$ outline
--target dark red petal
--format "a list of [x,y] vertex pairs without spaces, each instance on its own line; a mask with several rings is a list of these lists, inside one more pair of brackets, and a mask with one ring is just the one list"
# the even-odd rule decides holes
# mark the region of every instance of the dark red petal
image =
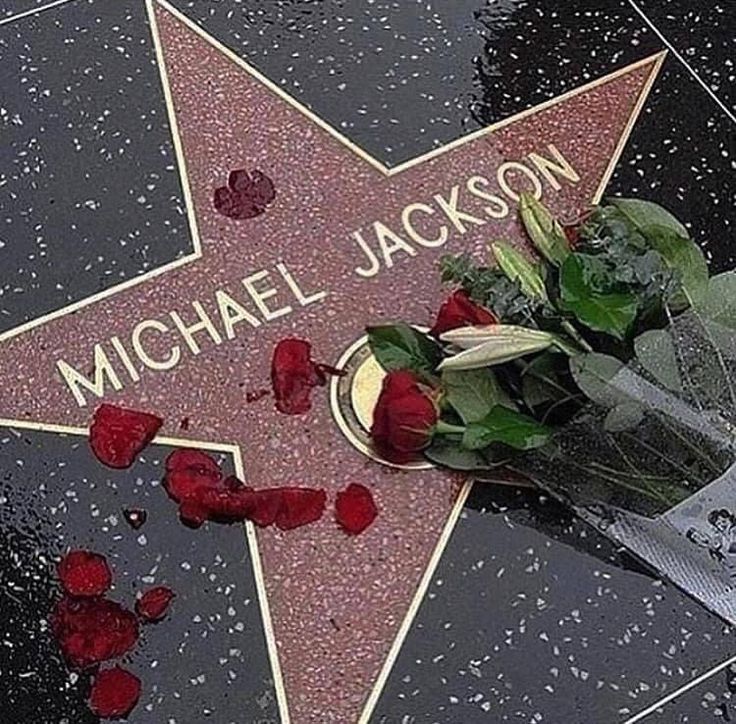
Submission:
[[84,550],[75,550],[70,552],[62,559],[57,568],[58,575],[62,586],[68,594],[81,597],[102,595],[109,589],[112,582],[112,574],[104,556]]
[[287,488],[280,488],[282,498],[281,507],[276,517],[275,523],[281,530],[287,530],[299,527],[319,520],[323,515],[326,504],[326,494],[324,490],[320,490],[305,488]]
[[246,488],[232,489],[221,488],[219,489],[204,489],[199,491],[196,498],[197,502],[202,506],[208,520],[224,523],[232,523],[245,520],[249,515],[252,505],[250,490]]
[[347,533],[355,535],[361,533],[372,524],[376,517],[378,512],[370,490],[361,484],[350,484],[345,490],[338,493],[336,499],[335,508],[336,520]]
[[136,601],[135,608],[139,617],[148,622],[155,622],[161,620],[166,614],[175,594],[170,588],[163,586],[159,586],[148,590]]
[[141,693],[141,682],[135,675],[120,667],[116,667],[100,670],[95,677],[90,693],[89,705],[92,712],[96,715],[103,718],[125,718],[137,704]]
[[218,464],[212,457],[202,451],[189,449],[181,449],[173,452],[167,459],[164,486],[171,498],[178,502],[194,497],[199,489],[217,487],[222,481],[222,472]]
[[279,488],[271,488],[252,491],[251,497],[252,503],[248,518],[254,523],[260,527],[266,527],[271,525],[275,522],[280,510],[282,506],[282,490]]
[[263,212],[262,208],[257,206],[249,196],[237,193],[226,187],[220,187],[215,190],[213,202],[214,208],[221,214],[229,218],[238,220],[243,219],[254,218]]
[[163,423],[162,419],[154,415],[103,403],[95,412],[90,430],[90,445],[95,455],[102,463],[114,468],[127,468],[134,462],[138,455],[155,436]]
[[258,206],[265,207],[274,201],[276,194],[275,187],[271,179],[259,170],[254,170],[251,175],[252,179],[252,197],[254,201]]
[[228,187],[234,192],[238,194],[248,194],[252,191],[253,185],[250,174],[245,169],[237,169],[232,171],[231,171],[228,177]]
[[327,374],[332,374],[334,369],[326,365],[316,364],[311,360],[311,344],[303,339],[287,338],[279,342],[275,348],[272,360],[271,376],[277,409],[284,414],[303,414],[311,408],[311,389],[325,384]]
[[131,508],[129,509],[124,509],[123,514],[127,523],[135,530],[136,530],[143,526],[147,519],[147,510],[136,508]]
[[58,603],[51,616],[51,629],[58,642],[66,661],[73,667],[83,669],[123,655],[135,645],[139,635],[138,621],[135,615],[117,603],[103,598],[76,598],[64,597]]
[[182,522],[190,528],[198,528],[208,519],[208,510],[200,503],[194,499],[189,499],[181,502],[179,508],[179,515]]

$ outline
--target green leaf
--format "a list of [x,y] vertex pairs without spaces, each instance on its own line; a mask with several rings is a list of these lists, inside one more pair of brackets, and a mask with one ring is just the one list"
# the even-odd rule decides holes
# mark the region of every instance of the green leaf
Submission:
[[606,200],[615,207],[640,231],[644,232],[646,227],[657,226],[663,227],[680,237],[689,238],[689,234],[686,228],[667,210],[655,203],[639,199],[613,197]]
[[634,347],[637,358],[641,364],[660,384],[673,391],[682,392],[682,384],[675,346],[670,334],[664,330],[656,329],[644,332],[634,340]]
[[679,272],[682,288],[690,303],[696,303],[706,292],[709,276],[707,263],[702,252],[696,243],[688,238],[674,233],[671,229],[661,226],[649,226],[644,228],[643,232],[651,246],[661,255],[668,267]]
[[594,257],[573,253],[568,256],[561,269],[560,276],[561,304],[564,309],[573,313],[579,321],[595,331],[604,332],[621,340],[625,337],[637,315],[637,304],[635,296],[627,293],[607,293],[599,291],[605,280],[603,269]]
[[479,421],[468,425],[462,440],[462,446],[469,450],[476,450],[485,448],[494,443],[501,443],[517,450],[527,450],[537,448],[545,444],[549,440],[551,429],[530,417],[497,404],[486,417]]
[[729,329],[736,330],[736,272],[727,272],[715,276],[710,279],[704,294],[695,304],[696,311],[708,319]]
[[600,353],[590,353],[579,355],[570,359],[570,368],[574,381],[583,393],[592,401],[607,407],[614,407],[620,404],[630,402],[631,398],[625,393],[614,387],[611,382],[624,367],[623,363],[614,357]]
[[493,372],[488,369],[466,370],[461,371],[452,369],[443,371],[441,381],[447,400],[466,424],[477,421],[485,417],[496,404],[508,404],[508,398],[497,381]]
[[518,282],[523,293],[530,298],[546,300],[547,294],[543,279],[537,266],[528,260],[523,254],[504,242],[499,241],[491,244],[491,248],[500,268],[511,281]]
[[570,253],[570,246],[562,227],[545,206],[531,194],[524,192],[520,198],[520,215],[526,231],[532,242],[543,257],[557,266],[561,265]]
[[644,416],[644,411],[641,405],[635,402],[625,402],[616,406],[609,411],[604,420],[603,426],[605,431],[613,433],[634,429],[640,424]]
[[574,390],[568,390],[560,377],[559,362],[560,356],[546,352],[534,358],[524,369],[522,373],[522,385],[521,390],[524,403],[531,409],[549,403],[556,402],[568,397]]
[[437,436],[431,446],[423,451],[424,456],[431,462],[439,466],[461,471],[473,471],[490,470],[504,464],[505,459],[499,459],[497,463],[492,460],[488,451],[468,450],[462,447],[460,439],[447,436]]
[[443,357],[442,349],[437,342],[428,335],[420,332],[405,324],[400,324],[368,327],[367,331],[370,348],[380,365],[386,370],[409,369],[424,375],[433,375]]
[[440,364],[440,369],[469,370],[501,364],[525,355],[546,349],[555,344],[555,336],[547,332],[511,325],[494,325],[483,328],[463,328],[442,334],[440,338],[466,350],[446,359]]

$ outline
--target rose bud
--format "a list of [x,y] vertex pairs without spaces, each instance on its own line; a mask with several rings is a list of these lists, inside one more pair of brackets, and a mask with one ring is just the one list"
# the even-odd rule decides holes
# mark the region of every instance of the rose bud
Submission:
[[373,412],[373,421],[370,433],[376,449],[389,460],[400,463],[410,461],[415,458],[417,453],[429,445],[438,416],[437,406],[426,388],[423,389],[414,373],[408,370],[390,371],[384,380],[381,392]]
[[453,329],[469,326],[494,324],[499,321],[494,314],[485,308],[474,303],[465,291],[460,290],[453,293],[440,307],[436,321],[430,332],[431,336],[438,337],[443,333]]

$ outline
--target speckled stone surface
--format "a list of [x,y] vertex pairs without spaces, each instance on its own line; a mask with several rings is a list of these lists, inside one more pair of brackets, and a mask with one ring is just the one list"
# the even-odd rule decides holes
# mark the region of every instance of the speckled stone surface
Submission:
[[[235,338],[218,345],[200,332],[201,354],[183,354],[180,364],[166,373],[140,369],[141,381],[107,398],[163,414],[171,431],[186,416],[194,437],[239,443],[247,479],[252,486],[299,484],[325,487],[331,494],[353,481],[372,486],[381,512],[380,521],[361,537],[347,540],[329,516],[315,526],[284,534],[268,531],[261,536],[265,573],[290,707],[296,721],[343,722],[357,718],[453,504],[455,483],[442,473],[397,473],[368,462],[347,443],[332,421],[324,394],[317,394],[312,414],[293,418],[277,414],[270,398],[244,406],[246,390],[268,386],[271,352],[277,340],[295,334],[312,340],[315,358],[333,362],[369,323],[398,316],[426,323],[442,298],[434,265],[441,253],[462,248],[483,251],[489,234],[522,238],[512,216],[453,235],[444,249],[421,249],[367,280],[352,271],[363,260],[349,233],[380,219],[395,227],[403,206],[443,194],[475,173],[493,176],[500,164],[556,144],[580,173],[580,182],[547,189],[546,200],[561,212],[574,216],[592,200],[654,65],[653,60],[592,89],[389,179],[281,100],[176,19],[161,11],[158,17],[203,245],[203,259],[10,340],[0,352],[0,371],[6,374],[24,359],[24,379],[3,402],[5,416],[84,421],[87,417],[53,368],[59,358],[86,370],[94,344],[117,334],[124,341],[137,321],[178,310],[190,324],[193,318],[192,301],[201,300],[211,315],[214,290],[224,288],[243,302],[241,278],[284,261],[307,293],[326,290],[328,297],[251,331],[243,324]],[[245,224],[226,220],[212,210],[212,192],[235,167],[259,168],[274,178],[278,200],[263,216]],[[292,303],[281,284],[279,301]],[[518,187],[525,182],[522,177],[509,181]]]
[[688,62],[704,82],[731,111],[736,111],[736,63],[734,59],[736,48],[736,37],[734,33],[733,5],[726,0],[706,0],[696,3],[684,0],[636,0],[637,4],[656,27]]
[[[556,503],[532,491],[517,491],[476,483],[370,721],[375,724],[399,722],[454,724],[458,722],[505,722],[585,724],[592,722],[624,722],[733,654],[733,634],[717,619],[677,590],[654,579],[590,527],[577,520]],[[681,710],[673,703],[661,721],[682,721],[673,715]],[[725,683],[725,674],[714,677],[711,688]],[[705,723],[709,718],[681,720]]]
[[143,1],[121,0],[114,2],[79,0],[0,26],[0,61],[3,93],[0,102],[0,207],[3,213],[0,222],[0,334],[29,320],[65,306],[165,264],[193,250],[160,81]]
[[[495,134],[496,148],[483,143],[382,183],[352,155],[265,95],[254,105],[248,77],[171,21],[161,22],[205,250],[204,260],[25,336],[0,344],[0,370],[6,381],[0,415],[65,423],[86,421],[53,368],[59,355],[88,372],[93,343],[119,333],[126,345],[135,322],[176,309],[193,322],[192,300],[199,299],[214,317],[213,291],[231,286],[242,294],[241,277],[272,265],[282,258],[310,293],[325,273],[330,299],[254,329],[239,325],[236,339],[217,345],[200,332],[202,352],[165,373],[141,369],[142,382],[108,398],[166,413],[170,434],[188,416],[193,437],[240,443],[249,480],[256,484],[313,483],[335,489],[350,481],[370,482],[381,507],[381,522],[358,542],[341,537],[330,517],[310,529],[286,535],[269,531],[260,539],[293,722],[355,722],[453,499],[454,485],[437,477],[390,473],[356,458],[334,427],[320,390],[311,417],[295,420],[274,415],[270,397],[246,406],[245,393],[266,386],[273,341],[290,332],[310,336],[325,362],[335,358],[366,321],[397,315],[427,322],[439,297],[430,281],[398,308],[396,300],[409,271],[433,279],[438,250],[422,249],[412,258],[397,254],[395,268],[359,285],[345,284],[356,261],[348,233],[377,219],[395,223],[403,204],[449,191],[481,157],[484,170],[534,149],[539,139],[575,137],[575,153],[600,171],[615,129],[588,123],[593,101],[566,107]],[[174,0],[175,5],[389,167],[652,54],[663,45],[625,0],[402,2],[375,0]],[[400,656],[376,713],[384,723],[431,721],[473,724],[500,716],[559,724],[571,706],[593,706],[597,724],[618,724],[668,693],[735,653],[719,623],[674,591],[657,583],[577,523],[564,533],[540,515],[515,512],[510,517],[525,524],[508,526],[502,513],[481,514],[471,507],[460,527],[472,521],[471,550],[494,540],[498,550],[482,558],[521,602],[495,597],[496,585],[458,588],[457,610],[509,623],[505,630],[486,628],[490,660],[475,664],[478,646],[451,639],[412,629],[406,649],[446,656],[445,682],[424,664],[405,668],[407,655]],[[19,299],[2,330],[67,300],[105,289],[115,274],[135,275],[190,249],[178,181],[156,186],[162,197],[143,209],[128,194],[130,175],[153,172],[176,180],[172,150],[151,155],[147,138],[169,139],[142,1],[75,0],[34,17],[0,25],[0,44],[14,68],[32,61],[57,81],[39,113],[52,107],[62,88],[42,49],[61,46],[72,61],[86,32],[100,38],[73,67],[101,66],[103,78],[74,106],[91,128],[100,109],[125,110],[124,130],[138,127],[141,146],[122,161],[109,200],[124,221],[104,207],[90,219],[114,241],[128,223],[135,230],[124,254],[97,235],[81,250],[64,235],[50,237],[51,264],[29,258],[36,236],[1,268],[24,270],[16,281],[2,272],[0,290],[10,285]],[[683,66],[669,56],[624,150],[608,191],[649,195],[688,221],[717,269],[732,266],[734,127]],[[640,2],[720,96],[728,103],[734,21],[719,2],[701,2],[694,17],[686,2]],[[211,191],[238,164],[259,166],[277,181],[278,201],[266,215],[243,226],[212,214]],[[699,722],[734,718],[723,671],[649,716],[650,721]],[[36,187],[17,187],[8,217],[13,225],[30,223],[25,206],[44,209],[51,199],[65,199],[52,228],[81,223],[93,211],[76,207],[75,196],[87,181],[78,174],[56,194],[43,176]],[[63,689],[66,675],[58,666],[48,673],[47,697],[59,710],[59,722],[84,721],[81,689]],[[596,182],[586,174],[582,185],[545,198],[569,211],[588,201]],[[0,107],[35,109],[14,69],[10,93]],[[503,222],[472,230],[458,241],[480,249],[487,231],[517,233]],[[48,569],[11,536],[19,554],[39,567],[40,597],[48,596]],[[74,124],[57,130],[54,157],[74,146]],[[31,0],[0,0],[0,19],[32,7]],[[467,696],[470,662],[486,679]],[[528,635],[544,628],[561,653]],[[133,73],[135,93],[117,83],[126,69]],[[69,281],[68,264],[81,262],[90,268]],[[548,604],[539,611],[528,601],[539,591]],[[442,566],[465,559],[451,546]],[[150,335],[147,341],[152,354],[168,351]],[[615,107],[601,101],[600,115],[613,119]],[[294,303],[281,281],[278,300]],[[591,662],[591,640],[605,653]],[[418,694],[401,677],[416,674]],[[537,661],[544,663],[544,676],[532,677]],[[92,187],[95,198],[104,192],[106,180]],[[518,610],[529,607],[524,633]],[[509,649],[515,667],[498,658]]]
[[[142,627],[141,639],[121,663],[142,680],[142,698],[128,721],[132,724],[191,724],[209,720],[230,724],[276,724],[280,719],[248,543],[240,527],[209,526],[195,532],[178,524],[176,509],[160,485],[163,461],[172,448],[154,444],[129,471],[112,471],[102,466],[91,453],[85,437],[0,427],[0,542],[5,553],[0,564],[0,676],[2,680],[4,722],[35,724],[88,724],[99,720],[86,709],[89,676],[68,671],[49,630],[49,615],[60,595],[55,569],[56,561],[70,548],[84,548],[106,555],[114,575],[110,598],[131,609],[137,594],[157,585],[168,585],[177,595],[166,618],[159,623]],[[136,506],[147,511],[146,523],[136,531],[124,520],[123,509]],[[223,457],[223,465],[230,468],[232,460]]]

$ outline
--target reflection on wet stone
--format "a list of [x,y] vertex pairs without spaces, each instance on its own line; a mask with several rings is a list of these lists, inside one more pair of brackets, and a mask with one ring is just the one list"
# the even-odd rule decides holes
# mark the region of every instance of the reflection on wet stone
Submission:
[[[160,487],[161,465],[171,448],[152,445],[131,469],[117,472],[103,467],[94,459],[84,437],[0,428],[0,541],[5,552],[0,569],[0,607],[3,611],[0,650],[0,673],[4,689],[3,706],[13,711],[13,724],[87,724],[97,720],[87,709],[89,676],[69,671],[49,630],[48,615],[61,595],[54,567],[67,548],[85,548],[105,555],[114,573],[114,585],[108,597],[132,609],[137,594],[158,585],[169,585],[177,595],[164,622],[143,626],[137,647],[117,662],[142,679],[142,698],[128,720],[132,724],[188,723],[209,718],[224,724],[278,724],[279,715],[253,571],[244,532],[239,526],[206,525],[195,532],[178,523],[176,509]],[[146,525],[137,530],[127,523],[122,509],[135,508],[147,511]],[[228,469],[232,462],[225,457],[223,464]]]
[[623,721],[726,658],[731,650],[730,632],[722,623],[684,595],[647,574],[636,561],[560,505],[538,493],[476,483],[370,721],[374,724],[400,722],[453,724],[478,721],[519,722],[547,721],[583,724]]

